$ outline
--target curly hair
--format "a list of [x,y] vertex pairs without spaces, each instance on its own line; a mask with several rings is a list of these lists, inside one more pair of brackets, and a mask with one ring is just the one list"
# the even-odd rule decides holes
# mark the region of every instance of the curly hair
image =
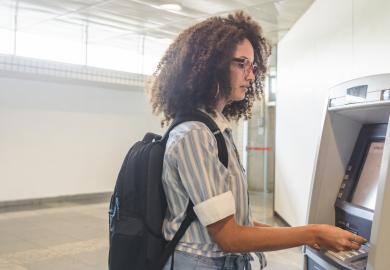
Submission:
[[261,26],[241,11],[229,15],[225,18],[221,17],[211,17],[183,31],[169,47],[160,61],[152,77],[152,82],[148,92],[154,114],[164,113],[165,118],[162,122],[162,127],[179,114],[188,112],[203,107],[208,113],[213,113],[217,102],[217,96],[227,98],[231,93],[230,78],[230,63],[237,45],[245,39],[249,40],[254,50],[254,61],[258,66],[258,72],[247,91],[244,99],[240,101],[234,101],[224,107],[223,114],[229,119],[250,118],[252,105],[255,99],[260,99],[260,95],[263,91],[265,75],[267,71],[267,60],[270,54],[270,45],[263,35]]

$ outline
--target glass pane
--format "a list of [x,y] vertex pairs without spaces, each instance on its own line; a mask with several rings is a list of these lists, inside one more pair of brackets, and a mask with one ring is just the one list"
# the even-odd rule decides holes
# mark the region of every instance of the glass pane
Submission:
[[14,28],[14,13],[15,5],[14,1],[10,1],[4,0],[5,1],[0,1],[0,28],[8,29],[9,30],[13,30]]
[[0,1],[0,53],[7,54],[12,54],[13,52],[14,34],[13,35],[14,23],[14,13],[15,5],[14,1],[10,1],[4,0],[5,1]]
[[106,42],[97,44],[92,44],[88,46],[88,65],[98,67],[149,75],[154,72],[163,54],[169,45],[171,41],[164,39],[154,39],[146,37],[138,36],[133,35],[131,39],[129,36],[118,39],[110,39],[110,42]]
[[135,51],[127,50],[117,47],[112,47],[100,45],[88,45],[88,66],[100,67],[101,68],[110,69],[129,72],[136,73],[141,73],[142,69],[142,55]]
[[0,27],[0,41],[1,39],[0,46],[0,53],[5,54],[13,54],[13,46],[14,34],[12,31],[5,29],[1,29]]
[[[109,26],[101,25],[94,23],[89,23],[88,26],[88,43],[97,45],[95,44],[101,43],[103,44],[108,40],[130,34],[128,29],[117,29],[119,28]],[[111,45],[105,44],[106,45],[111,46],[112,44]]]
[[85,45],[83,41],[84,37],[83,26],[68,22],[56,20],[57,21],[51,21],[28,28],[28,31],[18,32],[16,42],[16,53],[17,55],[63,62],[77,64],[84,64],[85,60]]
[[144,58],[143,62],[144,66],[144,74],[148,74],[148,75],[152,74],[155,70],[160,60],[172,41],[169,39],[158,39],[147,37],[146,39],[145,37]]

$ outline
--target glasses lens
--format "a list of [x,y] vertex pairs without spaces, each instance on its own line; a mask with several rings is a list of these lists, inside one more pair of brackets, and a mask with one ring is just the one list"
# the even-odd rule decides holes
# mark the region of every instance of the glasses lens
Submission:
[[254,75],[256,76],[258,73],[258,68],[257,64],[253,64],[252,70]]
[[243,58],[234,58],[233,61],[239,64],[239,66],[243,69],[245,77],[246,75],[247,77],[252,69],[253,74],[256,76],[258,71],[258,67],[256,63],[254,63],[252,64],[249,59]]

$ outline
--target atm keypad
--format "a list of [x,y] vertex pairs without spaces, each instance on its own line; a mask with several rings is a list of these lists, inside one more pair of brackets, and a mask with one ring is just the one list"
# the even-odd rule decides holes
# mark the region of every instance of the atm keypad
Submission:
[[344,262],[353,262],[360,259],[364,258],[368,256],[368,246],[364,245],[363,244],[359,250],[352,250],[336,252],[330,251],[330,250],[325,253],[327,255],[331,257],[334,257]]

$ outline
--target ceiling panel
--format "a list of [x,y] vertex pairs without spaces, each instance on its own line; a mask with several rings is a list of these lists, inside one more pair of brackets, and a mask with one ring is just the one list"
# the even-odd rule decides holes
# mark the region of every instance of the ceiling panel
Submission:
[[278,10],[278,15],[280,19],[285,21],[288,20],[292,22],[293,23],[289,26],[291,27],[303,14],[310,6],[313,2],[313,0],[291,0],[287,1],[284,1],[278,2],[276,6]]
[[[241,9],[247,12],[262,25],[265,34],[274,44],[278,42],[295,22],[311,4],[314,0],[188,0],[178,0],[174,2],[165,0],[26,0],[1,0],[0,5],[0,28],[14,31],[14,14],[17,14],[17,27],[19,31],[34,33],[38,31],[61,35],[70,38],[80,38],[80,33],[88,29],[89,42],[99,44],[127,44],[130,39],[144,35],[152,38],[169,40],[174,38],[183,29],[201,20],[213,15],[223,15]],[[162,9],[161,4],[177,3],[181,5],[182,10],[168,10]],[[70,31],[76,31],[79,33],[71,35]]]

